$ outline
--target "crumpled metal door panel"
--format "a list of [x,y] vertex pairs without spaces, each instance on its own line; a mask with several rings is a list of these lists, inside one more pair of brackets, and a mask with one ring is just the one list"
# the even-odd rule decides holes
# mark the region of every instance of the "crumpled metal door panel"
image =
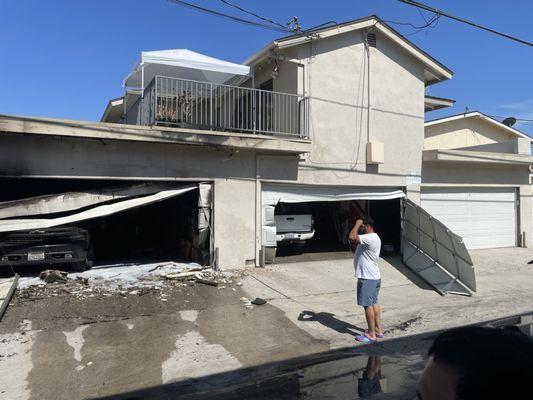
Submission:
[[442,294],[452,293],[470,295],[476,290],[475,272],[471,258],[461,238],[452,232],[443,224],[410,200],[404,198],[402,217],[402,246],[403,260],[406,265],[435,288]]

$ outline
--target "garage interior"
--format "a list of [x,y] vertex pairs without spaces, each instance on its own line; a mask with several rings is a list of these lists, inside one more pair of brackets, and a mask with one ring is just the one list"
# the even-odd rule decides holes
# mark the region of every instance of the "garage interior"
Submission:
[[297,261],[299,256],[305,255],[305,259],[328,259],[349,258],[353,256],[347,239],[348,235],[354,224],[357,215],[369,215],[374,219],[376,232],[380,235],[382,242],[382,255],[396,255],[400,253],[401,235],[401,198],[384,200],[358,200],[287,203],[279,202],[275,208],[275,215],[297,214],[311,214],[313,218],[315,233],[312,239],[304,243],[278,243],[275,261],[280,263]]
[[[108,201],[62,212],[44,213],[30,218],[54,219],[64,217],[109,205],[118,204],[127,199],[142,199],[144,195],[192,185],[197,187],[174,196],[116,212],[67,224],[85,229],[89,232],[94,256],[94,265],[140,263],[165,261],[196,262],[202,265],[209,265],[211,261],[210,217],[211,213],[210,198],[210,185],[187,182],[138,182],[114,180],[48,179],[26,178],[1,178],[0,183],[4,189],[0,193],[0,211],[14,202],[39,196],[54,195],[59,199],[62,194],[77,193],[113,193],[114,188],[123,192],[136,188],[137,192],[133,192],[125,197],[118,196]],[[201,199],[200,192],[204,193],[204,200]],[[19,215],[16,220],[23,221]],[[50,267],[44,265],[42,269]]]

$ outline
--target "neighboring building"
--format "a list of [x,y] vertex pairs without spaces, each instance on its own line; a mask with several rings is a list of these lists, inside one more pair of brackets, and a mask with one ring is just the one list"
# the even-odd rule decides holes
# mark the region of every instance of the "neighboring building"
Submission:
[[422,175],[421,206],[445,224],[456,233],[462,236],[468,248],[473,249],[532,245],[532,213],[533,207],[530,177],[533,160],[531,153],[531,138],[517,130],[479,112],[475,111],[425,122],[425,130]]

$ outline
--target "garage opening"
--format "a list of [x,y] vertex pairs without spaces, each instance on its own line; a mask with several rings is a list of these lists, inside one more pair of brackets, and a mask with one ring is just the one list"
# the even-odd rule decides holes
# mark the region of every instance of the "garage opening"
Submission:
[[275,208],[275,212],[277,244],[276,262],[292,262],[300,255],[307,255],[304,259],[326,259],[349,258],[353,256],[348,239],[348,235],[355,223],[357,216],[371,215],[375,222],[375,229],[382,239],[382,254],[399,254],[401,238],[401,204],[400,199],[392,199],[388,200],[359,200],[327,202],[293,203],[278,203]]
[[[270,250],[271,259],[275,256],[277,262],[286,262],[336,259],[353,257],[347,237],[358,216],[369,215],[374,218],[377,231],[382,239],[382,254],[399,254],[401,239],[401,199],[405,196],[401,190],[384,188],[341,188],[280,186],[268,185],[263,190],[264,215],[263,230],[263,241],[276,248]],[[269,231],[275,231],[275,235],[268,235]]]
[[[470,295],[476,291],[475,275],[472,260],[461,237],[454,233],[440,221],[422,208],[405,197],[403,191],[397,189],[366,187],[329,187],[264,184],[262,192],[263,215],[262,230],[262,253],[266,262],[275,262],[313,261],[331,259],[332,255],[338,257],[353,257],[348,250],[347,236],[358,215],[371,215],[375,222],[375,229],[382,239],[382,255],[401,254],[401,262],[436,289],[441,294],[451,293]],[[292,255],[283,246],[297,244],[300,250],[291,247]],[[278,247],[280,251],[276,258]]]
[[2,249],[0,264],[24,267],[31,266],[48,268],[52,265],[66,264],[74,269],[112,263],[132,263],[166,261],[195,262],[208,266],[211,261],[210,221],[211,217],[211,185],[206,183],[97,181],[37,179],[2,179],[0,183],[9,190],[2,191],[0,198],[0,242]]

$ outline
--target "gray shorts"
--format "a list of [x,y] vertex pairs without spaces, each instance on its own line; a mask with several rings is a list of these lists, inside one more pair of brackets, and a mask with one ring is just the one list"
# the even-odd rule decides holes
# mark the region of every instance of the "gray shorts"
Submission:
[[357,305],[365,307],[370,306],[378,302],[378,298],[379,292],[381,285],[381,279],[376,280],[374,279],[358,279],[357,286]]

